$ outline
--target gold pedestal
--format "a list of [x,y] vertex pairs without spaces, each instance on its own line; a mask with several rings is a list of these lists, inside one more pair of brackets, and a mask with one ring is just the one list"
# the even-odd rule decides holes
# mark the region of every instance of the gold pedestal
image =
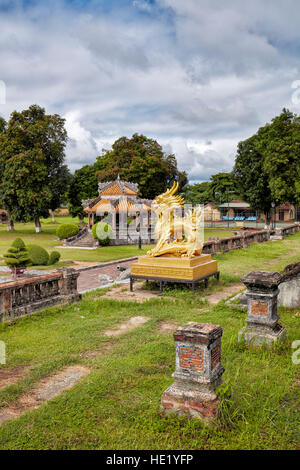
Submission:
[[200,279],[215,273],[218,271],[217,261],[211,259],[211,255],[207,254],[202,254],[202,255],[191,258],[164,256],[156,257],[142,256],[138,258],[138,262],[131,265],[131,275],[136,276],[158,278],[171,280],[173,279],[187,281],[192,281]]

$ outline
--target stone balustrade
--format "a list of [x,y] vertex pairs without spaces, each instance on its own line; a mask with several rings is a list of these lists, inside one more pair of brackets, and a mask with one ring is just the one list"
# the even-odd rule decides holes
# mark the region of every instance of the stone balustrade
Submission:
[[77,292],[77,279],[80,274],[71,268],[64,268],[48,274],[25,278],[0,284],[0,321],[8,322],[32,313],[40,309],[52,306],[58,304],[69,304],[77,301],[81,299],[81,295]]
[[[203,243],[203,254],[212,254],[221,252],[225,252],[236,249],[242,248],[246,248],[254,243],[260,243],[265,242],[270,240],[270,235],[275,232],[275,231],[265,230],[244,230],[246,231],[241,231],[241,233],[232,237],[228,237],[217,240],[209,240]],[[290,235],[299,231],[300,227],[298,223],[276,229],[276,233],[276,234],[284,237]]]

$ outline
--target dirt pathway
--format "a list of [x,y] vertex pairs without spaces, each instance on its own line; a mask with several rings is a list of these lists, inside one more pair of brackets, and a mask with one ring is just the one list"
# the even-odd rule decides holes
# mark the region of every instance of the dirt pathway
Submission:
[[224,288],[222,291],[218,291],[211,294],[205,297],[211,305],[215,305],[219,303],[222,300],[226,299],[236,293],[237,293],[243,289],[245,289],[245,285],[241,283],[237,283]]
[[[141,288],[144,282],[135,282],[135,290],[131,293],[127,284],[118,285],[111,287],[111,289],[103,295],[96,297],[100,299],[106,298],[123,301],[127,301],[144,302],[150,299],[155,298],[161,298],[163,294],[162,295],[156,291],[151,291]],[[237,283],[224,288],[223,290],[214,292],[202,298],[207,299],[210,304],[214,305],[222,300],[227,298],[245,288],[244,284],[240,283]]]
[[30,366],[21,366],[17,367],[14,367],[16,368],[10,370],[8,369],[0,369],[0,390],[6,386],[14,384],[27,375],[30,369]]
[[57,396],[65,390],[72,388],[79,380],[90,372],[89,369],[82,366],[70,366],[52,376],[43,379],[36,383],[33,389],[30,390],[24,394],[15,402],[7,407],[0,410],[0,425],[4,422],[8,420],[17,418],[26,411],[38,408],[42,403],[51,399]]

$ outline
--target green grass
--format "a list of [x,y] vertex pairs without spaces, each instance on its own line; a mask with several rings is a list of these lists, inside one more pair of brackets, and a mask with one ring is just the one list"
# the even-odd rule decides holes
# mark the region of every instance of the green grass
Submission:
[[221,229],[217,229],[205,228],[204,233],[204,241],[206,241],[210,238],[208,237],[217,237],[221,239],[222,238],[231,237],[234,235],[232,230]]
[[299,249],[300,231],[296,234],[288,237],[284,240],[250,245],[249,247],[232,251],[214,256],[218,261],[219,267],[223,277],[231,280],[231,281],[240,279],[240,277],[255,269],[261,270],[263,265],[263,270],[276,271],[281,272],[286,265],[300,260]]
[[[143,245],[140,251],[137,245],[127,246],[113,246],[103,247],[96,250],[89,250],[73,248],[69,249],[59,248],[63,243],[56,238],[56,229],[59,224],[68,223],[79,223],[79,219],[70,217],[58,216],[53,223],[51,218],[41,220],[43,232],[39,233],[35,233],[35,228],[33,223],[19,223],[15,224],[15,232],[7,232],[7,228],[6,224],[0,224],[0,254],[4,254],[10,246],[13,241],[16,237],[20,237],[24,240],[25,244],[38,244],[50,252],[54,249],[61,253],[61,260],[82,261],[89,262],[106,262],[145,254],[153,245]],[[232,236],[233,232],[229,230],[219,229],[210,229],[205,229],[204,237],[206,241],[211,236],[217,236],[221,238]],[[63,261],[54,267],[62,267],[71,264]],[[0,260],[0,264],[4,264],[3,261]],[[46,269],[54,269],[51,266]],[[40,267],[36,267],[33,269],[40,269]]]
[[[15,224],[15,232],[7,232],[7,226],[0,224],[0,254],[4,254],[10,246],[13,241],[16,237],[20,237],[24,240],[25,244],[38,244],[46,249],[50,252],[54,249],[61,253],[61,260],[81,261],[92,262],[103,262],[135,256],[141,254],[145,254],[151,247],[151,245],[143,246],[140,251],[137,245],[127,246],[103,247],[96,250],[75,249],[69,249],[59,248],[63,242],[58,240],[55,233],[58,225],[64,223],[79,223],[79,219],[74,219],[67,217],[60,216],[55,218],[56,223],[52,222],[51,218],[42,220],[42,233],[35,233],[34,223],[29,223]],[[71,264],[64,261],[55,265],[55,268]],[[43,267],[39,267],[35,266],[34,269],[46,269]],[[53,265],[46,268],[47,269],[53,269]]]
[[[29,375],[18,383],[0,391],[0,407],[10,404],[23,392],[29,392],[37,380],[71,364],[81,364],[91,369],[91,373],[72,389],[15,420],[2,424],[0,435],[0,449],[192,449],[299,449],[299,389],[299,365],[293,364],[291,342],[300,338],[299,317],[294,310],[280,309],[281,323],[287,328],[287,343],[282,347],[255,350],[245,348],[237,342],[238,332],[244,324],[246,314],[221,302],[212,308],[203,299],[204,291],[201,285],[194,294],[185,289],[170,289],[165,295],[142,304],[101,298],[102,290],[94,291],[83,296],[82,302],[69,306],[47,309],[13,323],[0,325],[0,339],[7,344],[7,368],[30,364],[32,368]],[[224,381],[233,394],[231,400],[225,400],[221,416],[214,427],[207,427],[197,420],[161,416],[160,401],[162,393],[173,381],[171,375],[175,368],[173,335],[160,334],[158,328],[160,321],[171,321],[181,325],[188,321],[207,322],[221,325],[223,329],[222,346],[222,363],[225,368]],[[281,241],[259,245],[218,256],[221,273],[221,287],[236,280],[237,276],[254,268],[270,270],[283,268],[286,263],[299,259],[300,233]],[[103,332],[138,314],[151,318],[143,325],[121,336],[110,339]],[[102,350],[104,354],[87,359],[83,356],[86,351]],[[218,285],[210,281],[210,291]]]

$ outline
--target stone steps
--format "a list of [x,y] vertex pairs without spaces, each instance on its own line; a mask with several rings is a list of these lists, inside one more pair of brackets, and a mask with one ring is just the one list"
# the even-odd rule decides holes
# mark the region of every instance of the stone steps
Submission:
[[89,247],[94,247],[95,245],[95,240],[91,234],[89,233],[88,232],[85,236],[76,241],[76,246]]
[[85,229],[84,228],[83,232],[76,236],[71,238],[68,240],[66,240],[64,245],[70,247],[75,246],[73,247],[91,248],[95,248],[97,245],[97,243],[90,232]]

